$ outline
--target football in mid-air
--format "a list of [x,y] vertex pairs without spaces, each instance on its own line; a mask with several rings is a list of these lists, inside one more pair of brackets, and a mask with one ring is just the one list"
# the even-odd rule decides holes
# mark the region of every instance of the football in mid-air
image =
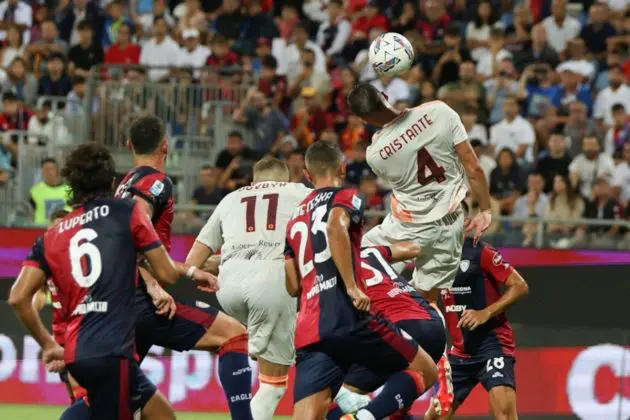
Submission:
[[388,32],[377,37],[371,44],[369,50],[369,59],[371,64],[376,72],[381,75],[390,75],[392,76],[399,75],[408,71],[414,63],[414,50],[409,40],[400,34],[392,32]]

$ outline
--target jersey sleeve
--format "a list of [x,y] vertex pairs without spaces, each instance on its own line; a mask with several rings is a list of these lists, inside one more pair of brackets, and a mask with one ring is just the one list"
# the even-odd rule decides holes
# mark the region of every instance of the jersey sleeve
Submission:
[[222,233],[221,218],[222,201],[212,213],[210,217],[200,232],[196,239],[199,242],[205,245],[212,250],[213,253],[217,253],[221,248],[224,242]]
[[446,109],[450,118],[450,124],[452,132],[453,144],[457,145],[467,140],[468,136],[467,130],[466,130],[460,117],[455,110],[454,110],[449,106],[445,104]]
[[504,261],[500,252],[486,245],[480,245],[483,246],[481,251],[480,264],[482,271],[497,282],[503,284],[506,282],[509,275],[513,273],[514,269],[511,265]]
[[140,179],[133,185],[128,188],[128,192],[135,196],[141,197],[149,203],[153,208],[154,213],[160,212],[166,208],[172,195],[173,189],[172,181],[166,176],[160,173],[154,173],[145,176]]
[[340,207],[346,210],[351,218],[352,224],[358,225],[362,224],[366,201],[363,197],[362,198],[356,189],[349,188],[343,189],[337,192],[333,198],[332,203],[332,207]]
[[132,208],[130,222],[130,229],[135,247],[138,252],[145,252],[156,248],[162,245],[158,235],[149,218],[147,213],[136,203],[134,203]]
[[43,236],[40,236],[35,242],[32,247],[30,252],[27,256],[22,263],[22,266],[29,266],[38,268],[45,272],[46,276],[49,277],[52,275],[44,254],[44,245]]

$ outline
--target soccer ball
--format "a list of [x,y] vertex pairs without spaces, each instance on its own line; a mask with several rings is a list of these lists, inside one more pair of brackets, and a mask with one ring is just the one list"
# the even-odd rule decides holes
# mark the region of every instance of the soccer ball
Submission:
[[414,50],[409,40],[402,35],[392,32],[388,32],[377,37],[371,44],[369,48],[369,60],[376,72],[381,75],[389,75],[394,76],[407,72],[413,64],[414,60]]

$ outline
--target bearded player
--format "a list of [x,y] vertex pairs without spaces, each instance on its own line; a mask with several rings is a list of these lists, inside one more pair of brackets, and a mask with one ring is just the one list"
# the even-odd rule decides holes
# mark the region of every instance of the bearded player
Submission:
[[[199,305],[195,302],[188,304],[174,300],[163,290],[148,270],[140,268],[142,281],[136,295],[136,328],[137,352],[141,360],[146,356],[151,346],[156,345],[178,351],[197,350],[214,351],[218,348],[219,362],[218,373],[226,395],[232,417],[246,420],[252,418],[250,409],[251,389],[251,371],[247,349],[247,334],[242,324],[207,304]],[[133,122],[129,131],[129,145],[134,157],[134,169],[128,173],[117,188],[116,198],[133,197],[150,217],[165,247],[170,250],[171,240],[171,226],[174,210],[174,199],[172,193],[172,181],[164,174],[165,161],[168,151],[168,140],[163,122],[155,116],[143,116]],[[204,272],[193,267],[186,273],[190,278]],[[175,263],[180,268],[182,263]]]
[[[440,289],[448,289],[453,284],[461,256],[464,230],[475,233],[475,242],[491,223],[490,200],[487,180],[469,141],[461,119],[455,111],[441,101],[432,101],[414,108],[398,111],[389,104],[385,95],[370,84],[363,83],[356,86],[350,93],[347,100],[351,111],[369,124],[381,128],[374,135],[367,151],[367,162],[375,173],[390,184],[393,190],[391,212],[380,225],[369,231],[363,238],[362,246],[388,245],[401,241],[413,241],[423,250],[415,260],[415,267],[411,283],[433,304],[437,303]],[[451,409],[453,397],[449,382],[450,368],[444,356],[439,364],[440,380],[439,411],[445,412]],[[480,213],[466,224],[461,204],[468,190],[466,177],[480,204]]]

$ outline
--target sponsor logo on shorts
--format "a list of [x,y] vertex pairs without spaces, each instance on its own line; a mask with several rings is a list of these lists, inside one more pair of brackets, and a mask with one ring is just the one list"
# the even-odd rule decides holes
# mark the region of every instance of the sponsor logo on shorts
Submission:
[[198,308],[205,309],[211,308],[210,307],[210,305],[202,301],[196,301],[195,304]]
[[467,306],[465,305],[446,305],[445,308],[446,312],[457,312],[455,313],[463,312],[466,310]]

